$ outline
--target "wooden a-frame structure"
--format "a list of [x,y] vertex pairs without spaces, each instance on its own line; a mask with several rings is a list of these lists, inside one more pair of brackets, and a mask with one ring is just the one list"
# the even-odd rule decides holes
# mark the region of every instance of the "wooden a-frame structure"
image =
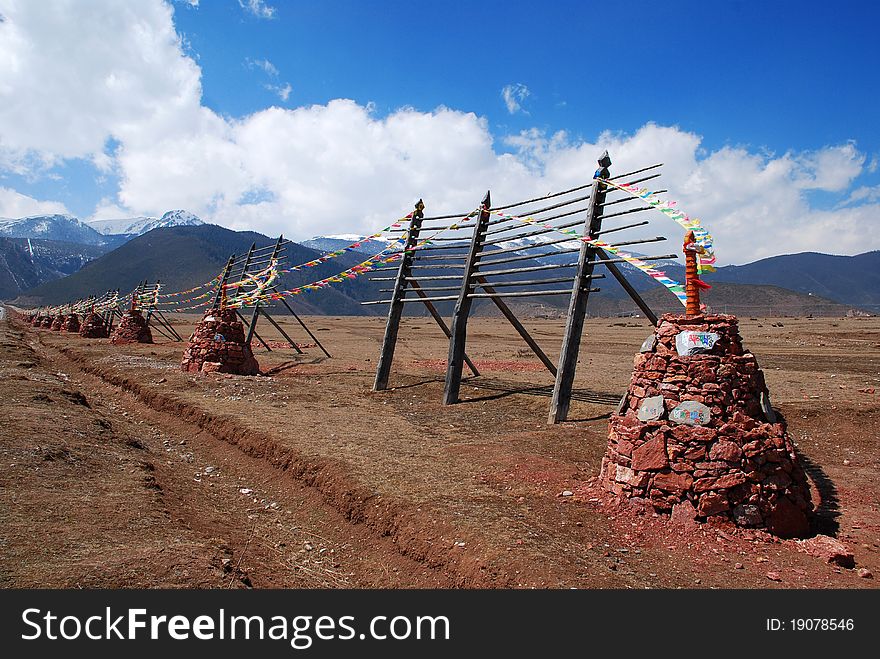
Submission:
[[[604,179],[633,184],[660,177],[657,172],[631,178],[662,166],[653,165],[611,178],[611,159],[605,151],[591,183],[544,197],[504,206],[494,211],[518,209],[521,217],[535,218],[531,227],[513,215],[493,213],[490,192],[485,195],[476,213],[469,214],[476,219],[466,251],[461,238],[435,238],[426,247],[419,244],[427,221],[449,221],[462,215],[424,217],[424,202],[419,200],[409,222],[404,250],[395,277],[371,277],[375,281],[392,281],[391,298],[363,304],[390,304],[373,390],[387,389],[405,303],[422,303],[449,340],[447,366],[443,396],[444,405],[458,403],[464,365],[476,376],[480,373],[466,354],[467,328],[474,300],[490,299],[555,379],[548,418],[550,424],[566,420],[569,411],[589,295],[600,290],[592,284],[606,275],[595,271],[597,267],[605,267],[654,326],[658,318],[625,276],[618,264],[626,261],[595,245],[572,237],[559,238],[555,230],[581,228],[581,236],[593,240],[609,234],[649,224],[647,220],[604,229],[602,221],[647,210],[645,205],[608,213],[608,207],[634,200],[630,197],[607,199],[616,190],[603,183]],[[569,295],[569,301],[560,354],[556,364],[548,357],[503,299],[549,295]],[[449,327],[433,302],[452,301],[456,302]],[[664,241],[662,236],[610,243],[612,247]],[[562,201],[530,211],[532,205],[558,197]],[[676,254],[639,257],[646,261],[678,258]],[[512,242],[511,238],[533,240],[529,246],[499,244]],[[558,262],[558,256],[577,253],[577,260]],[[519,261],[530,261],[524,266],[508,266]],[[568,282],[568,288],[552,287]],[[551,246],[551,252],[536,251]],[[429,274],[420,274],[421,269],[433,271]],[[563,223],[549,224],[564,218]],[[513,287],[517,290],[498,290]]]

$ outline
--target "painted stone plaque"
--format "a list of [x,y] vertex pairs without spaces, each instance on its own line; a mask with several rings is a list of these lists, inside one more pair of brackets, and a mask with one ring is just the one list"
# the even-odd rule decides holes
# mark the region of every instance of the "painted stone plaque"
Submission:
[[676,347],[677,351],[680,356],[687,356],[711,351],[712,348],[720,338],[718,334],[709,332],[704,332],[682,331],[676,335]]
[[770,402],[768,391],[762,391],[760,398],[760,403],[766,420],[770,423],[776,423],[777,417]]
[[678,424],[693,425],[705,425],[709,423],[711,419],[711,413],[709,408],[705,405],[696,401],[683,401],[671,411],[669,417],[670,421]]
[[644,353],[651,352],[655,349],[657,343],[657,339],[656,334],[652,334],[648,337],[647,337],[641,346],[640,353]]
[[644,422],[658,420],[662,415],[665,410],[664,401],[662,394],[657,396],[649,397],[644,399],[641,404],[638,411],[638,419]]

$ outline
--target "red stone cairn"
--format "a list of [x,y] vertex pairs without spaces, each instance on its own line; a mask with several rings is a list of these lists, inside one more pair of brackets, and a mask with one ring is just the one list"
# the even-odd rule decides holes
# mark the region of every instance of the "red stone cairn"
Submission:
[[665,314],[634,360],[632,381],[620,410],[609,421],[609,441],[601,472],[601,480],[608,489],[623,498],[647,501],[657,510],[669,512],[675,507],[699,519],[718,516],[730,519],[740,526],[764,528],[781,537],[804,536],[809,530],[809,516],[812,510],[808,482],[784,422],[772,409],[763,374],[754,355],[743,348],[736,317],[728,315],[689,316]]
[[153,337],[147,321],[140,310],[136,309],[134,299],[132,299],[132,307],[127,311],[123,313],[120,322],[114,330],[110,338],[110,343],[115,345],[119,344],[142,343],[153,343]]
[[254,356],[250,346],[246,341],[243,323],[239,320],[234,309],[222,308],[208,311],[196,327],[182,356],[181,369],[188,372],[218,372],[242,375],[256,375],[260,372],[258,363]]

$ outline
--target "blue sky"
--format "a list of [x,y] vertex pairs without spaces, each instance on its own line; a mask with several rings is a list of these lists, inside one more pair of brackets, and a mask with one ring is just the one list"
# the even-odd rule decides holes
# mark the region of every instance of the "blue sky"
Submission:
[[[535,126],[565,130],[591,138],[606,129],[633,131],[648,121],[676,125],[704,136],[706,148],[743,143],[779,151],[816,148],[853,139],[862,150],[875,154],[880,148],[880,128],[876,119],[880,96],[875,66],[880,62],[880,41],[876,34],[880,13],[874,2],[709,2],[701,1],[627,2],[625,11],[615,10],[610,2],[378,2],[318,0],[276,3],[274,19],[263,20],[241,11],[236,2],[203,1],[197,9],[177,8],[175,21],[203,69],[204,103],[220,112],[238,117],[279,101],[243,63],[246,59],[268,59],[293,87],[288,105],[322,104],[339,97],[374,103],[381,114],[407,104],[428,111],[442,104],[488,117],[494,130],[504,132]],[[526,85],[530,93],[523,106],[528,113],[509,114],[498,91],[514,81]]]
[[[637,164],[658,158],[669,161],[677,195],[732,236],[748,224],[741,213],[747,203],[762,207],[780,236],[786,231],[813,232],[802,248],[821,244],[821,232],[838,222],[856,226],[841,252],[855,251],[880,198],[877,64],[880,60],[880,10],[873,2],[629,2],[622,8],[599,2],[426,2],[330,0],[173,0],[91,1],[89,10],[65,16],[71,7],[45,0],[37,13],[0,0],[0,39],[12,54],[21,43],[22,70],[0,60],[0,94],[11,94],[13,109],[0,119],[0,215],[23,210],[64,209],[83,218],[157,213],[180,206],[227,226],[298,234],[327,233],[327,223],[349,231],[366,231],[405,197],[430,195],[442,206],[453,206],[479,187],[522,190],[529,174],[538,190],[567,181],[574,163],[588,172],[598,150],[611,144]],[[376,199],[352,199],[324,218],[326,199],[348,195],[347,190],[376,192]],[[349,159],[330,136],[351,142],[352,161],[337,171],[326,161]],[[69,37],[70,46],[36,59],[32,53]],[[69,111],[40,114],[48,99]],[[467,166],[476,183],[459,195]],[[768,199],[751,199],[769,186],[774,188]]]

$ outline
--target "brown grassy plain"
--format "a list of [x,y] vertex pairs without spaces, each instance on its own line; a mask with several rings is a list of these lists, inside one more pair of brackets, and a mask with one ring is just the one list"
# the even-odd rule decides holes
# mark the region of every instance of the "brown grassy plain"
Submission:
[[[673,526],[665,517],[614,505],[593,484],[604,451],[608,416],[629,381],[632,358],[651,329],[645,320],[587,320],[570,422],[546,425],[551,377],[502,318],[476,318],[469,324],[468,353],[484,373],[465,382],[460,404],[443,407],[441,397],[447,343],[429,318],[404,320],[388,392],[370,391],[385,319],[314,317],[304,319],[334,357],[327,359],[317,348],[256,350],[265,376],[190,375],[177,370],[183,347],[154,333],[157,344],[114,347],[107,342],[4,324],[1,359],[4,377],[0,586],[330,587],[446,587],[655,588],[874,587],[876,582],[798,551],[797,543],[724,526],[705,525],[695,532]],[[880,318],[808,319],[741,319],[741,334],[765,371],[774,406],[784,415],[814,483],[817,531],[835,535],[854,550],[857,566],[880,576]],[[555,360],[563,327],[561,320],[530,320],[525,325]],[[175,317],[179,333],[188,336],[196,317]],[[310,340],[287,318],[284,328],[305,345]],[[262,322],[259,330],[271,343],[281,339]]]

